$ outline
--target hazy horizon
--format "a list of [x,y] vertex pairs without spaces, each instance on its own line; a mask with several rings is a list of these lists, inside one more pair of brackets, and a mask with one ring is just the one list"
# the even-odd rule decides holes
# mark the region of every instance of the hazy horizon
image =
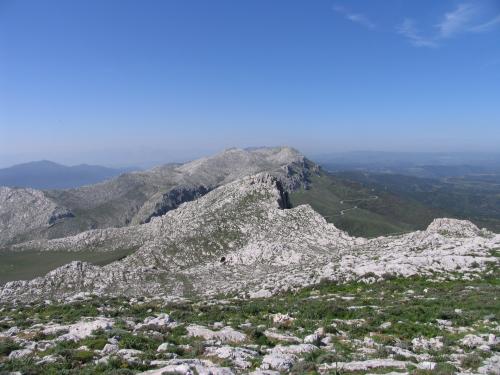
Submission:
[[216,153],[226,148],[288,144],[309,155],[362,150],[398,152],[497,152],[500,139],[500,6],[496,0],[434,2],[430,0],[416,2],[386,1],[269,1],[235,2],[227,0],[203,1],[55,1],[30,1],[3,1],[0,7],[0,167],[36,160],[46,159],[69,165],[84,163],[111,166],[149,166],[160,163],[184,161]]
[[[351,162],[356,161],[361,163],[366,162],[366,157],[377,156],[380,163],[386,155],[391,160],[397,161],[397,157],[402,157],[406,160],[412,160],[421,158],[423,160],[449,160],[452,165],[465,164],[477,164],[482,161],[494,161],[500,164],[500,151],[496,152],[480,151],[473,152],[467,151],[452,151],[448,152],[438,151],[433,152],[419,151],[397,151],[375,150],[358,150],[319,152],[304,152],[300,149],[291,145],[254,145],[245,147],[237,147],[244,149],[248,148],[271,147],[290,147],[294,148],[312,160],[320,163],[326,160],[331,161],[332,157],[339,156],[338,162],[341,163],[347,160]],[[165,153],[162,158],[160,154],[156,159],[139,158],[135,159],[132,158],[130,162],[118,162],[119,158],[113,159],[104,155],[102,159],[95,155],[86,159],[84,155],[74,155],[74,157],[61,159],[56,157],[50,158],[46,157],[34,158],[25,157],[25,158],[14,159],[5,158],[0,155],[0,168],[6,168],[27,163],[48,161],[67,166],[91,165],[100,166],[111,168],[132,168],[147,169],[160,165],[170,163],[185,163],[199,158],[212,156],[233,147],[223,149],[213,150],[206,153],[195,154],[177,153]],[[13,159],[13,163],[8,161]]]

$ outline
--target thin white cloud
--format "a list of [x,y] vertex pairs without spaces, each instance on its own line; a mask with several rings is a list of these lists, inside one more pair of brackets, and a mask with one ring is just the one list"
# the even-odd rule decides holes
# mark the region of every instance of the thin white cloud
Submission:
[[497,26],[498,25],[500,25],[500,14],[494,18],[486,22],[473,26],[469,29],[472,32],[487,32],[491,30]]
[[444,14],[441,21],[435,27],[434,31],[429,33],[429,37],[425,35],[417,28],[414,20],[407,18],[401,24],[396,27],[396,31],[407,38],[411,44],[417,47],[437,47],[445,40],[456,36],[459,34],[470,33],[472,32],[477,33],[490,31],[500,24],[500,14],[492,19],[486,20],[484,18],[485,9],[483,9],[479,3],[461,3],[453,10]]
[[421,33],[417,28],[414,21],[408,18],[403,21],[403,23],[399,25],[396,29],[398,33],[406,37],[414,46],[419,47],[437,47],[437,43],[431,38],[425,37]]
[[344,18],[350,21],[358,24],[366,28],[371,29],[375,29],[376,25],[365,15],[360,13],[355,13],[339,5],[335,5],[333,8],[334,11],[344,16]]
[[447,38],[459,33],[467,30],[471,23],[473,19],[477,16],[478,12],[478,8],[470,4],[460,4],[456,9],[452,11],[445,14],[442,21],[437,26],[439,32],[439,36],[443,38]]

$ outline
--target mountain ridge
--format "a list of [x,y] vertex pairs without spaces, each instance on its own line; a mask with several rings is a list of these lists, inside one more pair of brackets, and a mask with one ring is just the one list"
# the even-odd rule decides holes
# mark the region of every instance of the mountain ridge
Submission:
[[29,301],[44,298],[65,298],[76,293],[86,292],[101,295],[159,295],[180,296],[232,293],[251,296],[265,296],[300,286],[315,284],[324,279],[343,281],[362,279],[377,279],[392,275],[402,276],[425,275],[432,277],[452,277],[459,266],[463,277],[471,277],[497,261],[489,252],[500,245],[500,236],[477,228],[473,223],[452,219],[437,219],[424,231],[413,232],[406,235],[369,239],[352,237],[330,224],[307,204],[286,210],[282,203],[282,190],[278,178],[268,173],[259,173],[221,186],[193,201],[187,202],[146,224],[123,228],[96,230],[68,238],[31,243],[48,251],[56,249],[70,251],[89,248],[95,251],[105,251],[113,244],[119,247],[130,241],[135,241],[136,250],[129,256],[102,267],[80,262],[70,263],[34,280],[9,282],[1,288],[0,300],[22,300]]
[[[0,236],[0,246],[9,246],[16,243],[42,238],[58,238],[79,233],[85,230],[112,227],[120,227],[148,222],[153,217],[162,215],[185,201],[198,198],[216,187],[239,178],[256,173],[267,171],[279,176],[286,187],[292,189],[306,185],[308,173],[315,173],[319,168],[297,151],[288,147],[275,147],[273,148],[258,148],[250,151],[239,149],[229,149],[215,155],[183,164],[168,164],[145,171],[138,171],[127,173],[106,181],[74,189],[62,190],[46,190],[41,192],[42,199],[61,210],[68,211],[67,215],[49,223],[50,214],[46,213],[47,220],[34,231],[30,229],[31,219],[39,213],[27,211],[22,213],[5,209],[9,207],[5,200],[0,202],[0,229],[10,227],[13,221],[24,219],[26,225],[19,225],[17,232],[11,228],[8,235]],[[17,201],[28,194],[24,190],[12,188],[9,192],[9,198],[18,193]]]

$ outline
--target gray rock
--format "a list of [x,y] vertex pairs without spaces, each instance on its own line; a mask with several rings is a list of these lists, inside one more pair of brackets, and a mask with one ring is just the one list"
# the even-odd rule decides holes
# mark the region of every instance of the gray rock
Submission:
[[32,349],[18,349],[20,350],[15,350],[10,353],[9,355],[9,359],[19,359],[27,357],[33,356],[34,352]]
[[116,344],[111,344],[109,343],[105,345],[101,352],[102,354],[107,355],[117,353],[119,350],[119,346]]
[[230,360],[233,364],[236,367],[244,369],[251,367],[251,363],[250,360],[256,357],[258,354],[256,351],[248,349],[236,347],[226,346],[220,347],[207,347],[204,354],[209,357],[216,357],[222,359]]
[[245,334],[235,330],[231,327],[225,327],[220,330],[216,331],[211,330],[205,327],[197,325],[191,325],[187,327],[188,335],[195,337],[201,337],[207,340],[217,340],[223,343],[236,343],[244,341],[248,338]]

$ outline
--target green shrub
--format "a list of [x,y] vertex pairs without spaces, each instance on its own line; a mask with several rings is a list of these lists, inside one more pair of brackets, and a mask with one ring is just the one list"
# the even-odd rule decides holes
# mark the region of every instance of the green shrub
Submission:
[[303,374],[317,374],[317,370],[316,365],[314,362],[304,361],[297,361],[293,366],[290,371],[291,374],[298,374],[296,375]]
[[99,337],[92,336],[87,338],[86,338],[81,341],[80,342],[81,345],[84,345],[91,349],[96,350],[102,350],[107,343],[108,342],[106,337],[98,336]]
[[20,348],[20,346],[11,339],[9,338],[5,338],[7,339],[0,339],[0,355],[8,356],[11,352]]
[[136,335],[128,333],[120,337],[122,338],[119,342],[120,348],[127,349],[134,349],[143,351],[152,350],[156,350],[158,346],[162,341],[160,340],[143,335],[138,334]]
[[86,350],[76,350],[71,353],[71,358],[76,361],[84,363],[88,362],[92,360],[94,356],[93,352]]
[[262,330],[256,328],[252,328],[248,330],[247,329],[246,333],[255,344],[263,346],[274,346],[274,343],[268,339],[266,335],[264,334]]
[[477,369],[481,363],[482,359],[479,355],[475,353],[471,353],[464,357],[461,361],[461,366],[465,369]]

